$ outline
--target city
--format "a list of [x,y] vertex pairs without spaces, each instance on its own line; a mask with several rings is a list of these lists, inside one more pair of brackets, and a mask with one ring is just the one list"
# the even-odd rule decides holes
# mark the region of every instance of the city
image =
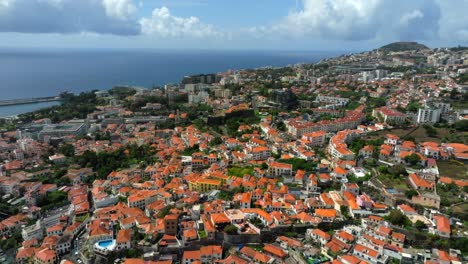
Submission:
[[367,263],[466,263],[468,259],[468,47],[432,48],[413,42],[396,42],[374,50],[324,59],[317,63],[227,71],[186,76],[179,83],[149,88],[122,86],[76,94],[62,92],[60,105],[0,120],[0,235],[0,263],[123,263],[127,264],[212,263],[332,263],[336,264]]

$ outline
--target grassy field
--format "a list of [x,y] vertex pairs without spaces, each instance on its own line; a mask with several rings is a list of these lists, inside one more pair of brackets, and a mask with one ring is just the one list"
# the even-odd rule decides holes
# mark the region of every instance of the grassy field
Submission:
[[468,180],[468,164],[464,164],[464,163],[452,160],[447,160],[449,161],[438,161],[437,164],[440,176],[444,176],[449,177],[455,179],[463,179]]
[[379,131],[368,136],[366,139],[376,139],[384,136],[389,133],[402,137],[406,136],[410,137],[414,137],[416,143],[424,142],[427,141],[431,141],[439,143],[444,142],[463,142],[466,144],[468,141],[468,133],[464,132],[456,132],[452,129],[446,128],[439,128],[433,127],[437,132],[437,136],[433,137],[428,136],[424,127],[421,126],[412,132],[411,133],[412,128],[404,129],[394,129]]
[[460,216],[462,219],[467,220],[468,218],[468,202],[466,202],[461,204],[453,206],[452,208],[452,212],[458,216]]
[[248,175],[253,175],[253,173],[254,169],[251,167],[230,167],[232,168],[228,168],[228,175],[231,176],[242,177],[247,174]]
[[387,187],[390,188],[392,188],[401,192],[404,192],[409,189],[406,183],[406,179],[404,178],[392,178],[392,176],[387,174],[381,174],[376,177]]

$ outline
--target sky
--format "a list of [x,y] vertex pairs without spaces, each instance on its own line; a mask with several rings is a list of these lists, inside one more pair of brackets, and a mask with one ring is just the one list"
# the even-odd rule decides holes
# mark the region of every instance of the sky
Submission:
[[417,41],[432,47],[444,47],[462,45],[468,45],[468,0],[0,0],[0,47],[29,48],[126,48],[248,50],[364,50],[376,48],[394,41]]

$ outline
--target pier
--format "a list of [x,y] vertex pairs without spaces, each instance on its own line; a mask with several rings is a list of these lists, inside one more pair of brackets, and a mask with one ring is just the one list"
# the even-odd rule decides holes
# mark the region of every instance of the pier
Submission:
[[44,97],[36,98],[18,99],[4,100],[0,100],[0,106],[8,106],[15,105],[28,104],[46,102],[56,101],[60,101],[63,99],[62,98],[58,96],[55,96],[51,97]]

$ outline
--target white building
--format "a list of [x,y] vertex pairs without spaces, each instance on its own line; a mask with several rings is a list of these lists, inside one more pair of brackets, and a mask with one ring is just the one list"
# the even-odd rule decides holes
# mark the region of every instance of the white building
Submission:
[[34,225],[25,227],[22,230],[22,236],[24,241],[29,240],[35,238],[39,240],[43,240],[41,239],[45,236],[44,235],[41,223],[42,222],[38,221]]
[[435,123],[439,122],[441,113],[440,109],[430,108],[420,108],[418,111],[417,119],[417,123]]

